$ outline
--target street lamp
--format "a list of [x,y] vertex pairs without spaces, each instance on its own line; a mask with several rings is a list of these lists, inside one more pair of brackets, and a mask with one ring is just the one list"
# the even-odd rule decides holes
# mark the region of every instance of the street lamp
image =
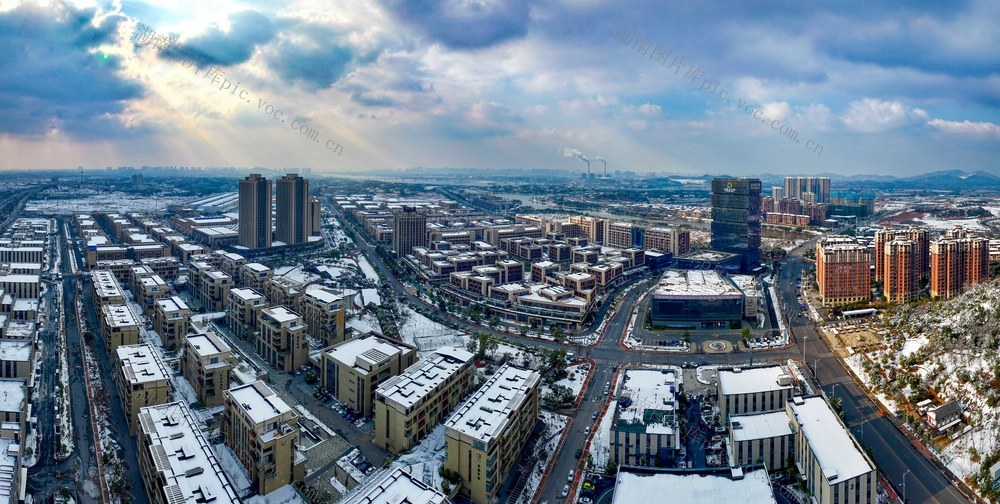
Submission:
[[903,495],[903,503],[907,502],[906,501],[906,477],[911,471],[912,470],[908,469],[904,472],[902,479]]
[[836,397],[835,392],[836,390],[836,386],[840,384],[838,383],[834,383],[832,387],[831,395],[832,397]]

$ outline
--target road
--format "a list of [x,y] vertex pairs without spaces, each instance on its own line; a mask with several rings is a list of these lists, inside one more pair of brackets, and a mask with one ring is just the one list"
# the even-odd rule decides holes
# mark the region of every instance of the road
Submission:
[[[947,478],[945,473],[922,455],[887,417],[878,416],[876,407],[854,380],[817,332],[811,321],[797,317],[789,322],[790,337],[793,344],[787,348],[756,353],[758,360],[779,361],[802,358],[805,348],[805,362],[819,365],[814,375],[828,395],[837,383],[837,396],[844,399],[845,419],[855,436],[873,450],[873,457],[880,470],[899,493],[903,494],[903,480],[905,472],[906,496],[910,502],[962,503],[969,502]],[[619,345],[628,323],[630,312],[642,290],[637,288],[625,296],[620,309],[611,315],[603,338],[590,348],[524,338],[484,328],[447,313],[443,318],[448,325],[472,332],[490,332],[507,340],[545,348],[562,348],[596,360],[597,365],[579,407],[563,412],[573,418],[573,424],[541,493],[539,502],[559,502],[562,488],[567,482],[567,473],[580,465],[574,453],[585,444],[584,430],[595,423],[591,416],[604,405],[603,385],[610,380],[619,364],[632,362],[680,365],[693,360],[699,363],[730,365],[749,362],[749,354],[737,351],[729,354],[673,354],[629,351]],[[775,286],[784,306],[798,306],[796,281],[806,265],[801,252],[815,244],[813,240],[793,251],[783,263]],[[398,294],[412,304],[426,307],[433,312],[440,311],[407,292],[387,267],[363,234],[355,232],[357,244]],[[595,325],[605,316],[612,303],[607,301],[595,319]],[[336,205],[329,205],[337,212]]]

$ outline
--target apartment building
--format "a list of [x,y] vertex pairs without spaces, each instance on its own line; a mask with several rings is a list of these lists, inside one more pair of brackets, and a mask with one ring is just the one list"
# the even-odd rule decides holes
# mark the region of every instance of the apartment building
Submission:
[[501,485],[516,463],[538,420],[540,401],[540,376],[537,372],[504,365],[448,418],[445,424],[447,452],[444,467],[461,475],[460,494],[478,504],[488,504],[496,498]]
[[875,466],[824,397],[815,396],[805,398],[795,397],[786,404],[787,415],[794,433],[794,459],[799,472],[806,481],[807,491],[817,504],[864,504],[877,503],[877,472]]
[[205,309],[210,312],[219,312],[224,311],[230,290],[235,286],[231,276],[221,271],[213,270],[204,273],[200,281],[200,294],[199,299]]
[[888,303],[901,303],[915,300],[919,293],[919,280],[920,270],[918,266],[919,256],[917,249],[917,242],[908,239],[896,238],[883,245],[884,256],[883,261],[884,268],[883,291]]
[[680,445],[679,406],[677,396],[683,381],[680,368],[672,369],[626,369],[613,414],[610,442],[611,460],[620,465],[643,466],[669,466],[676,458],[675,454]]
[[192,312],[183,300],[177,296],[172,296],[168,298],[157,300],[155,306],[152,319],[154,331],[160,336],[163,346],[170,351],[175,348],[189,331]]
[[323,350],[320,355],[321,378],[323,387],[348,406],[365,417],[373,415],[373,404],[378,386],[392,377],[400,374],[414,363],[417,353],[415,348],[409,345],[388,339],[376,333],[369,333],[334,345]]
[[275,276],[272,269],[260,263],[253,262],[245,264],[241,267],[240,286],[253,289],[259,292],[263,292],[268,281]]
[[187,335],[183,341],[184,345],[181,357],[181,370],[183,375],[192,386],[198,399],[205,407],[210,408],[220,405],[223,401],[223,391],[229,390],[231,369],[234,358],[231,348],[219,337],[212,333]]
[[262,380],[225,390],[225,407],[220,429],[226,445],[233,450],[237,460],[247,472],[252,485],[260,495],[266,495],[301,478],[302,467],[295,467],[296,447],[298,440],[298,415],[269,387]]
[[613,222],[607,225],[607,234],[605,238],[605,245],[618,248],[628,248],[633,246],[633,230],[638,227],[628,222]]
[[816,246],[816,277],[823,306],[833,306],[871,300],[871,276],[870,272],[871,254],[868,249],[851,237],[841,236],[830,236],[818,242]]
[[33,357],[33,353],[35,342],[31,339],[0,339],[0,378],[17,378],[27,380],[31,379]]
[[428,485],[418,476],[412,474],[403,468],[397,467],[357,487],[350,493],[343,497],[340,504],[451,504],[450,499],[438,490]]
[[310,334],[321,341],[325,345],[332,345],[344,341],[345,337],[345,298],[343,292],[337,293],[326,287],[316,285],[307,287],[301,300],[301,309],[304,322],[308,326]]
[[4,420],[0,426],[0,477],[0,497],[6,502],[15,503],[24,502],[26,491],[27,469],[22,467],[26,437],[27,420],[31,415],[31,407],[28,400],[28,389],[24,379],[0,379],[0,419]]
[[442,347],[422,359],[399,375],[382,382],[376,389],[374,407],[375,436],[374,443],[392,453],[401,453],[410,449],[423,439],[440,421],[458,405],[474,386],[473,373],[473,355],[462,348]]
[[263,309],[269,306],[263,295],[251,288],[235,288],[230,291],[226,311],[226,320],[227,326],[237,338],[248,341],[254,341],[258,319]]
[[744,414],[780,410],[792,396],[793,392],[792,378],[784,367],[775,365],[761,367],[720,369],[718,373],[717,395],[720,408],[720,414],[724,423],[732,415]]
[[118,347],[115,352],[115,380],[131,434],[136,434],[138,427],[138,416],[142,408],[169,402],[171,388],[168,371],[152,346],[143,344],[141,345],[126,345]]
[[140,410],[137,436],[139,468],[147,495],[152,504],[203,503],[239,503],[240,499],[222,468],[197,420],[186,403],[181,401],[146,407]]
[[285,372],[291,372],[307,363],[308,353],[308,342],[305,337],[306,327],[301,316],[283,306],[262,309],[258,318],[257,328],[258,332],[255,342],[255,350],[262,359],[277,370]]
[[133,291],[134,296],[142,309],[144,314],[151,315],[158,301],[166,297],[170,294],[170,290],[165,281],[158,275],[153,274],[139,279],[136,283],[137,289]]
[[874,280],[883,282],[886,272],[886,245],[897,239],[914,241],[912,253],[914,254],[913,262],[915,266],[917,280],[923,279],[929,273],[929,235],[927,230],[910,226],[904,229],[884,229],[876,231],[874,235],[874,255],[875,265]]
[[105,346],[108,352],[113,355],[118,346],[139,344],[139,324],[131,310],[125,305],[102,305],[101,310],[100,329],[105,341]]
[[661,252],[666,252],[676,256],[685,255],[690,253],[690,232],[688,231],[673,227],[655,227],[646,229],[644,248]]
[[760,413],[729,416],[729,442],[727,446],[730,463],[733,467],[760,464],[764,464],[770,473],[783,469],[789,465],[789,454],[793,454],[794,444],[794,434],[786,410],[779,410]]
[[105,270],[96,270],[91,273],[94,299],[97,307],[101,307],[107,305],[122,305],[125,301],[125,297],[123,289],[115,276],[111,271]]
[[943,239],[930,242],[930,293],[932,297],[940,299],[950,299],[974,285],[986,281],[989,276],[989,243],[985,238],[972,236],[960,227],[949,231]]

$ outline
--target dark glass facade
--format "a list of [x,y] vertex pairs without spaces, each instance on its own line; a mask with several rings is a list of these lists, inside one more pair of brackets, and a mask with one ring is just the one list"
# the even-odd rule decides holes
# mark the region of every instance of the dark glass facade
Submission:
[[761,222],[761,182],[757,179],[735,178],[715,178],[712,183],[712,210],[711,245],[714,250],[739,254],[741,258],[741,271],[745,273],[759,266],[760,260]]
[[695,329],[712,328],[728,329],[733,325],[741,324],[744,309],[743,300],[739,297],[707,297],[703,298],[661,297],[654,296],[651,305],[651,320],[654,326],[674,328],[691,328]]

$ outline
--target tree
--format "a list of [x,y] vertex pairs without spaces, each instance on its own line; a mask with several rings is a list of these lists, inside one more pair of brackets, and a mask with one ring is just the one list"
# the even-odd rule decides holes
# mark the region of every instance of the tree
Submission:
[[552,333],[554,340],[558,341],[562,341],[563,339],[563,330],[561,326],[557,326],[553,325],[552,328]]
[[500,324],[500,320],[498,316],[494,315],[489,321],[489,328],[494,329]]
[[616,475],[618,470],[618,466],[613,460],[609,460],[605,468],[605,474],[612,476]]
[[750,339],[751,335],[751,331],[748,327],[744,327],[741,332],[741,335],[744,342],[746,342]]
[[484,333],[479,333],[477,336],[479,342],[478,347],[478,352],[476,358],[479,360],[484,360],[486,357],[486,352],[488,348],[488,335]]
[[690,331],[686,330],[683,333],[683,338],[685,342],[689,343],[691,340],[691,338]]

